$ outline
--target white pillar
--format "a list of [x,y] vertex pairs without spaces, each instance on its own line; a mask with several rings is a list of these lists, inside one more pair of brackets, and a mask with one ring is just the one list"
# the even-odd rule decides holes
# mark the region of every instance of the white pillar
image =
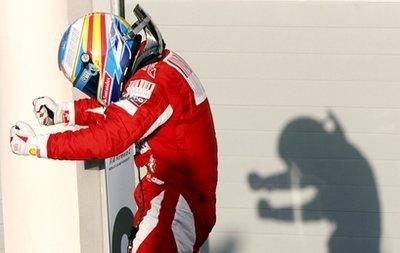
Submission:
[[58,101],[68,100],[72,98],[70,84],[58,70],[57,63],[58,44],[63,33],[68,24],[67,7],[67,0],[22,0],[18,1],[0,1],[0,8],[3,12],[0,16],[0,157],[1,178],[4,210],[5,252],[36,252],[41,253],[52,252],[81,252],[80,242],[77,177],[76,162],[64,162],[17,156],[12,154],[9,148],[9,128],[18,120],[23,120],[31,124],[38,133],[59,130],[54,128],[39,127],[33,115],[31,101],[35,96],[44,95],[49,95]]

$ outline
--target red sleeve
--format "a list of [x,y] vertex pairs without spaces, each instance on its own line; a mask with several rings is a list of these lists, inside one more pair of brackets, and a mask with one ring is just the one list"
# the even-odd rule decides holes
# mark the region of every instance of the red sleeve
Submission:
[[[104,118],[92,124],[87,128],[76,131],[69,131],[50,135],[47,144],[47,157],[53,159],[74,160],[103,159],[117,155],[139,140],[147,136],[164,123],[165,123],[172,114],[172,108],[169,104],[161,88],[152,83],[153,87],[152,92],[147,92],[145,98],[138,96],[131,96],[127,99],[123,99],[111,105],[106,109]],[[137,84],[141,83],[142,87],[148,88],[148,85],[142,86],[143,82],[150,83],[143,80],[136,80]]]
[[95,123],[100,120],[104,118],[104,114],[98,111],[94,110],[95,109],[102,109],[101,105],[94,99],[90,98],[86,98],[88,99],[81,99],[74,101],[75,119],[75,124],[79,125],[84,126]]

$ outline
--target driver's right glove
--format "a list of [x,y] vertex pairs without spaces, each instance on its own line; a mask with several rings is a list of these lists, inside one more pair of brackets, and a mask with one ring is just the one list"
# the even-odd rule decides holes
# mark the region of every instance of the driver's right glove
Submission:
[[74,110],[74,106],[73,102],[62,103],[58,104],[52,100],[50,97],[44,96],[37,98],[33,100],[33,108],[35,115],[37,119],[40,124],[49,126],[62,123],[70,125],[70,118],[72,114],[73,116]]

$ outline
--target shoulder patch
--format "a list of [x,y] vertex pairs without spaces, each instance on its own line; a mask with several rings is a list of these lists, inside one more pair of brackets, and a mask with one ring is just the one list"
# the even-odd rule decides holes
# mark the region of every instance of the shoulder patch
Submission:
[[156,66],[157,63],[153,63],[148,65],[147,65],[142,68],[142,70],[146,71],[147,73],[151,78],[155,79],[157,71]]
[[192,90],[193,92],[196,105],[198,105],[205,101],[207,97],[204,89],[199,79],[195,73],[194,73],[190,67],[181,57],[176,54],[172,52],[170,52],[164,59],[163,61],[167,63],[170,66],[177,70],[186,81]]
[[150,99],[151,96],[156,84],[145,80],[134,80],[129,83],[129,84],[126,90],[126,95],[129,97],[137,97],[146,99]]

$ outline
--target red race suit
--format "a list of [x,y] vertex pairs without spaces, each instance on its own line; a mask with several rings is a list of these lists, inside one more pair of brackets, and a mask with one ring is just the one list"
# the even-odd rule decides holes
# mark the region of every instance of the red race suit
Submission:
[[139,229],[133,242],[133,252],[197,252],[208,236],[216,221],[215,207],[216,201],[217,167],[217,144],[211,110],[204,90],[198,78],[185,61],[175,53],[164,50],[162,59],[139,70],[125,83],[123,99],[108,106],[102,115],[93,110],[100,105],[94,99],[82,99],[74,102],[74,115],[72,115],[75,124],[89,126],[80,130],[51,134],[47,143],[47,157],[52,159],[73,160],[105,159],[119,154],[135,143],[136,150],[134,160],[138,168],[145,167],[148,171],[134,191],[134,196],[138,209],[134,218],[134,224]]

